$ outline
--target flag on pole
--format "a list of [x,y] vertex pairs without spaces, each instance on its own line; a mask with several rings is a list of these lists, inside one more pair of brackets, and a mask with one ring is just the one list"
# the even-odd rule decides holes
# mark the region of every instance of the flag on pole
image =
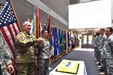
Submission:
[[[52,27],[52,43],[51,44],[53,47],[54,49],[54,27]],[[54,55],[54,50],[53,48],[52,55],[53,57]]]
[[72,44],[71,39],[71,33],[69,31],[69,47],[70,49]]
[[31,22],[31,29],[30,33],[34,35],[36,37],[38,29],[37,26],[37,24],[36,21],[37,23],[36,18],[36,7],[34,5],[34,9],[33,16]]
[[53,45],[52,40],[52,31],[51,20],[51,16],[49,16],[48,19],[48,24],[47,29],[49,36],[50,46],[50,48],[51,50]]
[[64,50],[66,50],[66,31],[64,31]]
[[66,50],[68,50],[68,31],[66,31]]
[[57,37],[56,33],[57,35],[56,28],[57,27],[52,28],[55,30],[53,30],[54,38],[54,56],[58,55],[57,54]]
[[69,31],[67,35],[68,35],[68,51],[70,46],[70,42],[69,38],[70,40]]
[[64,30],[61,30],[61,35],[60,39],[61,45],[61,52],[64,52],[65,48],[65,47],[64,43],[65,45],[64,37]]
[[58,39],[58,54],[60,54],[60,29],[58,27],[57,31]]
[[55,27],[55,36],[56,48],[56,55],[58,55],[58,36],[57,31],[57,27]]
[[51,16],[49,16],[48,19],[48,25],[47,29],[49,34],[50,39],[52,35],[52,31],[51,20]]
[[0,32],[1,32],[6,43],[10,49],[13,55],[14,53],[15,48],[14,45],[14,38],[16,34],[17,36],[18,31],[19,33],[21,29],[20,29],[18,21],[16,17],[16,15],[14,11],[13,7],[10,1],[8,0],[6,0],[6,2],[0,12]]

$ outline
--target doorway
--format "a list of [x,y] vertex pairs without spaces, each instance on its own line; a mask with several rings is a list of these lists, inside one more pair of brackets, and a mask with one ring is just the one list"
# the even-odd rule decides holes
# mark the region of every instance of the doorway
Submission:
[[82,34],[81,43],[81,47],[84,48],[93,48],[93,41],[92,43],[93,39],[93,35],[91,34]]

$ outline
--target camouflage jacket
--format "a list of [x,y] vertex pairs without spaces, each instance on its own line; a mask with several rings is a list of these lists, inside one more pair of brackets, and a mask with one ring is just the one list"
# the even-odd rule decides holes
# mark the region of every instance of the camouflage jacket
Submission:
[[93,44],[95,48],[98,48],[98,50],[101,50],[103,46],[105,39],[105,37],[103,36],[97,36],[94,40]]
[[5,43],[3,37],[2,39],[2,35],[0,31],[0,61],[1,69],[6,69],[6,66],[12,63],[10,53],[10,51],[8,47]]
[[108,58],[113,58],[113,35],[109,35],[111,36],[107,37],[104,43],[104,45],[102,49],[103,49],[103,51],[104,57],[110,59]]
[[97,47],[98,48],[100,44],[99,39],[100,41],[100,37],[98,36],[96,36],[93,42],[94,47]]
[[99,36],[99,41],[98,39],[99,45],[99,49],[101,50],[104,44],[105,38],[105,36]]
[[15,41],[16,53],[16,57],[15,62],[18,63],[24,63],[35,62],[36,57],[35,54],[35,46],[36,40],[34,36],[30,34],[28,34],[25,32],[21,32],[16,36]]
[[42,48],[38,48],[38,56],[37,54],[38,59],[48,59],[50,54],[50,43],[48,39],[42,38],[44,43],[43,42],[43,47]]

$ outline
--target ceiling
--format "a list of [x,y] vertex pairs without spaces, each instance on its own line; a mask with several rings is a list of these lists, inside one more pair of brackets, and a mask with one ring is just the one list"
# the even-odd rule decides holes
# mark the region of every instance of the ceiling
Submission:
[[98,1],[96,0],[69,0],[69,3],[70,5],[79,3],[83,3],[87,2]]
[[[101,28],[78,28],[76,29],[69,29],[72,31],[77,33],[78,34],[93,33],[100,29]],[[69,3],[70,5],[75,4],[87,2],[96,1],[98,0],[69,0]]]
[[100,29],[101,28],[81,28],[77,29],[69,29],[73,32],[76,32],[78,34],[82,34],[91,33],[91,34],[96,32],[96,31]]

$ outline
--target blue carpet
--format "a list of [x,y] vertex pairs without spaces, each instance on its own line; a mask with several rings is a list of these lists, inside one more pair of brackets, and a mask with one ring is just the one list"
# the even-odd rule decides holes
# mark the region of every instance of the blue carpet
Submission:
[[71,52],[61,58],[55,62],[50,65],[50,67],[54,69],[61,61],[63,59],[75,60],[84,61],[86,66],[87,74],[90,75],[99,75],[99,70],[98,72],[97,65],[95,63],[94,59],[94,55],[93,51],[71,51]]

